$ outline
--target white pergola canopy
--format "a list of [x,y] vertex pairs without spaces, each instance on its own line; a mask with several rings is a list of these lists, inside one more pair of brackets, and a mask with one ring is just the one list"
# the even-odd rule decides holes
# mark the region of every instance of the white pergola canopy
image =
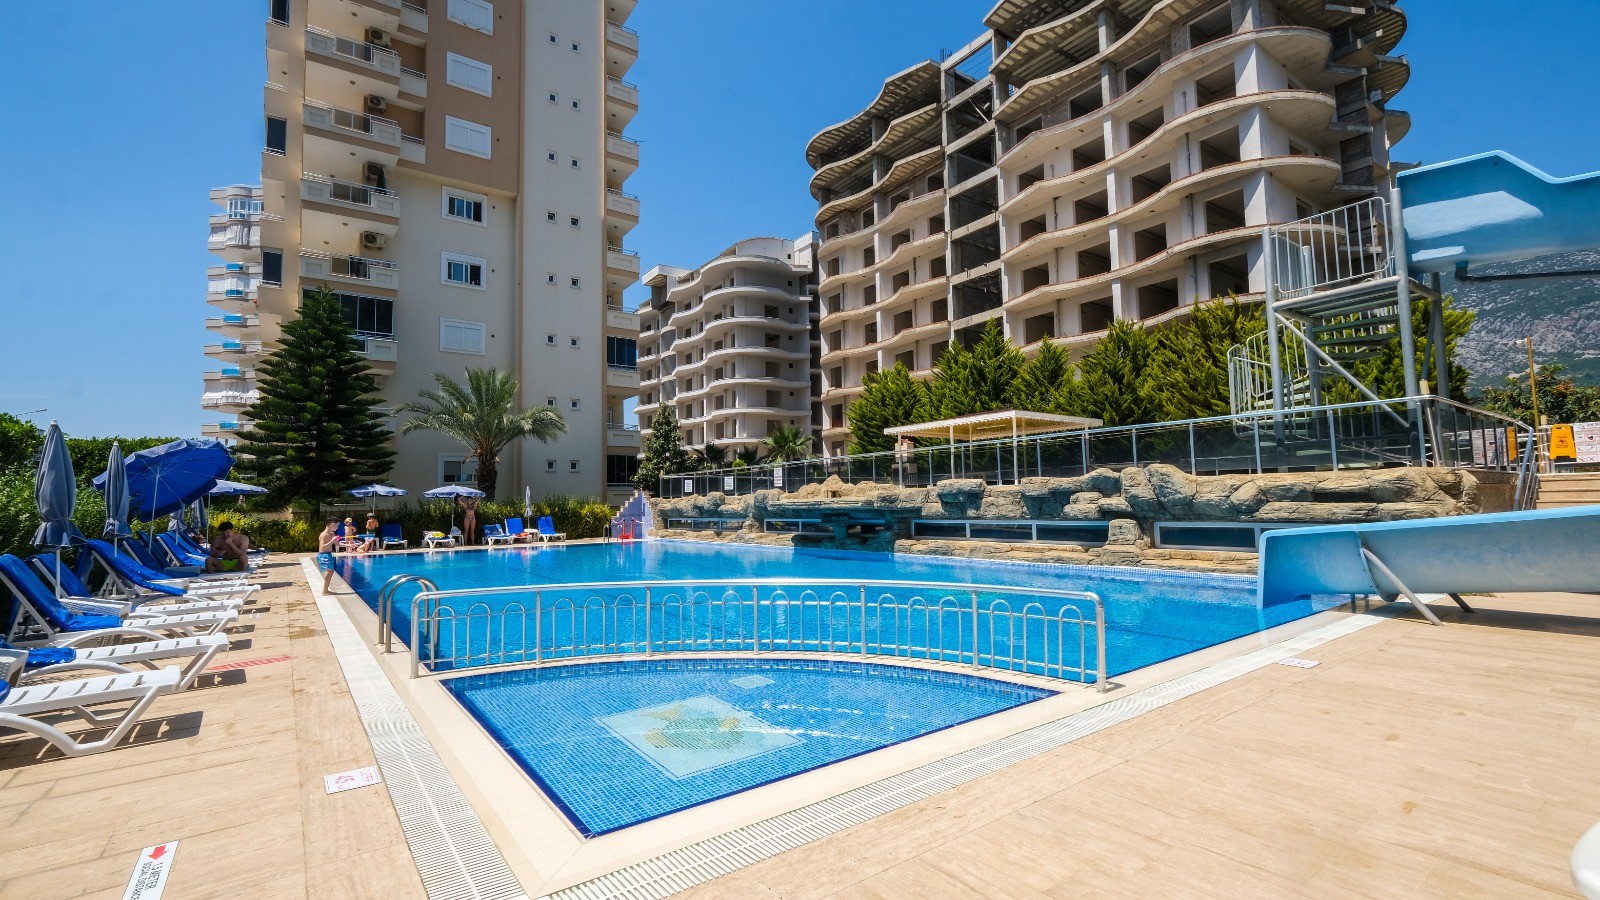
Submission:
[[887,428],[883,432],[890,437],[945,439],[953,443],[1012,438],[1100,427],[1104,422],[1099,419],[1026,411],[1007,410],[981,413],[955,418]]

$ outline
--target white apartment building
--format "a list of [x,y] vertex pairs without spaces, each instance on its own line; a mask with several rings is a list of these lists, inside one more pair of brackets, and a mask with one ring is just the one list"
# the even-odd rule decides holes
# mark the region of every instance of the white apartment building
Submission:
[[666,404],[676,411],[685,445],[699,450],[712,443],[732,453],[759,448],[771,429],[794,426],[814,436],[818,346],[814,289],[814,235],[808,234],[797,239],[755,238],[740,241],[693,271],[659,265],[646,272],[643,282],[651,288],[650,299],[639,308],[640,323],[638,416],[641,432],[648,435],[653,417]]
[[843,453],[850,439],[846,412],[867,373],[900,362],[925,377],[950,340],[970,342],[987,322],[998,319],[1012,341],[1032,353],[1047,339],[1081,356],[1116,318],[1160,325],[1184,316],[1197,301],[1230,294],[1259,302],[1264,290],[1262,227],[1294,220],[1386,190],[1391,173],[1390,149],[1409,129],[1409,116],[1386,106],[1409,78],[1409,65],[1393,53],[1407,22],[1396,3],[1380,0],[1003,0],[984,18],[989,30],[942,63],[925,62],[891,77],[867,109],[815,136],[807,147],[820,234],[823,440],[827,453]]
[[[206,349],[224,368],[206,374],[206,408],[229,414],[204,431],[224,438],[247,422],[254,362],[269,351],[306,292],[326,286],[339,294],[388,405],[397,405],[432,387],[435,371],[462,381],[466,369],[492,366],[519,376],[524,407],[543,403],[560,409],[570,430],[557,441],[513,443],[501,458],[500,492],[600,496],[620,504],[630,489],[607,482],[608,461],[636,457],[639,433],[624,427],[623,403],[637,394],[637,316],[622,310],[622,292],[639,278],[638,255],[623,248],[625,236],[639,222],[639,201],[624,189],[639,163],[640,147],[622,133],[639,107],[638,89],[623,79],[638,56],[639,37],[625,26],[635,0],[529,4],[498,0],[268,0],[266,136],[260,188],[227,188],[212,194],[228,211],[212,220],[212,247],[227,263],[210,271],[210,300],[224,315],[207,322],[224,340]],[[473,480],[474,462],[448,437],[423,433],[398,437],[393,483],[413,491]]]

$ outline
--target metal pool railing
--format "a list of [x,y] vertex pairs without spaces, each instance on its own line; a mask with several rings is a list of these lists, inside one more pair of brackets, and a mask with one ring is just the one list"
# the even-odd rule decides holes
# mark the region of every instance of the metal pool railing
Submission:
[[[411,676],[495,665],[553,662],[592,657],[648,657],[684,653],[829,653],[940,661],[1095,684],[1100,692],[1107,690],[1105,606],[1096,593],[1013,586],[862,580],[755,579],[734,582],[672,581],[535,585],[420,592],[410,600]],[[386,647],[393,627],[394,586],[378,603]]]

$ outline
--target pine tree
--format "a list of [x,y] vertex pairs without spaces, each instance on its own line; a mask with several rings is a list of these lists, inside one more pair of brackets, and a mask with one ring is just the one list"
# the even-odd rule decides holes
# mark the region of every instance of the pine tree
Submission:
[[866,375],[863,379],[863,392],[847,409],[847,418],[852,436],[850,451],[854,453],[882,452],[894,449],[895,440],[884,434],[886,428],[916,423],[927,418],[923,413],[928,399],[925,386],[911,378],[909,370],[902,363],[896,363],[893,367]]
[[1152,401],[1145,380],[1152,377],[1152,361],[1156,348],[1156,340],[1142,325],[1120,320],[1111,324],[1105,336],[1080,363],[1081,383],[1077,398],[1077,414],[1102,419],[1107,426],[1138,424],[1162,421],[1160,405]]
[[1037,356],[1025,363],[1008,389],[1008,405],[1017,410],[1062,414],[1070,414],[1077,407],[1078,377],[1067,352],[1048,340],[1043,343]]
[[[1375,356],[1345,365],[1348,370],[1380,398],[1405,397],[1405,373],[1400,339],[1397,329]],[[1446,296],[1444,314],[1447,358],[1449,362],[1451,397],[1467,397],[1470,372],[1454,361],[1457,344],[1470,330],[1476,315],[1473,311],[1453,309],[1453,298]],[[1432,300],[1420,297],[1413,305],[1412,315],[1413,341],[1420,377],[1430,369],[1432,357],[1427,343]],[[1325,369],[1323,384],[1325,389],[1321,401],[1326,404],[1365,402],[1370,399],[1336,373]]]
[[697,471],[700,466],[694,455],[683,444],[678,421],[672,405],[663,405],[652,418],[650,426],[651,432],[644,445],[637,472],[633,480],[635,486],[648,492],[654,492],[658,490],[662,478],[668,475]]
[[297,318],[284,324],[279,348],[257,366],[260,399],[250,409],[251,425],[240,433],[240,468],[250,480],[268,489],[268,498],[286,505],[302,505],[318,509],[350,488],[381,481],[393,465],[385,417],[376,411],[375,387],[364,359],[357,355],[353,331],[335,294],[324,288],[306,297]]
[[1008,390],[1027,360],[1024,354],[1006,339],[998,320],[990,320],[971,349],[965,350],[953,343],[938,362],[929,389],[929,419],[944,419],[1004,409],[1008,407]]
[[1196,305],[1187,320],[1163,329],[1156,334],[1156,347],[1151,359],[1149,376],[1144,383],[1149,400],[1156,405],[1160,419],[1170,421],[1223,415],[1230,412],[1228,360],[1229,350],[1265,328],[1260,306],[1246,306],[1229,297]]

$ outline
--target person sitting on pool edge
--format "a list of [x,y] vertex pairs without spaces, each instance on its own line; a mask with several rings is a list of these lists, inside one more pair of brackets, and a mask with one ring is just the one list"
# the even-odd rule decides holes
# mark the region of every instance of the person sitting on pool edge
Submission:
[[234,530],[232,523],[224,521],[218,527],[218,534],[211,544],[210,553],[205,564],[205,572],[212,573],[238,571],[245,569],[248,552],[248,541],[241,533]]

